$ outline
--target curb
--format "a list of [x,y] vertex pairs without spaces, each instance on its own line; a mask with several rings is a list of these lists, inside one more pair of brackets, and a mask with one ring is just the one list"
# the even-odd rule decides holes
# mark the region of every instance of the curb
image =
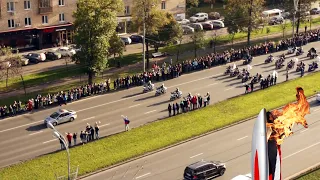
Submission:
[[319,168],[320,170],[320,162],[316,164],[297,173],[292,175],[285,179],[286,180],[297,180],[297,179],[302,177],[310,173],[317,171]]
[[[152,151],[142,155],[125,160],[124,161],[96,171],[94,172],[89,173],[82,176],[78,177],[78,179],[83,179],[90,176],[94,175],[107,170],[112,169],[133,161],[152,155],[171,148],[176,147],[183,144],[187,143],[191,141],[196,140],[219,131],[229,128],[248,121],[255,119],[258,116],[256,115],[251,117],[250,117],[228,125],[215,130],[210,131],[205,133],[188,139],[166,147],[158,149],[159,150]],[[282,106],[271,110],[269,111],[272,111],[278,109],[282,109],[285,105]],[[313,95],[306,98],[308,99],[308,100],[313,98],[317,95]],[[234,98],[236,97],[231,97]],[[320,167],[320,162],[319,165]]]

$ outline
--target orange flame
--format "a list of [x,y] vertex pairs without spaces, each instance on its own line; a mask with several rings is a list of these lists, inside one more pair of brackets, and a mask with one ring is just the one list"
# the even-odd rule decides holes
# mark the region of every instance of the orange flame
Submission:
[[304,90],[300,87],[296,87],[297,95],[296,93],[297,102],[295,103],[291,103],[282,108],[282,111],[276,110],[272,111],[271,113],[271,117],[267,117],[268,119],[267,128],[271,128],[272,132],[269,138],[270,139],[275,139],[278,145],[282,144],[285,137],[288,137],[293,134],[292,130],[295,123],[303,125],[306,129],[308,126],[307,122],[305,118],[306,114],[310,114],[310,106],[304,94]]

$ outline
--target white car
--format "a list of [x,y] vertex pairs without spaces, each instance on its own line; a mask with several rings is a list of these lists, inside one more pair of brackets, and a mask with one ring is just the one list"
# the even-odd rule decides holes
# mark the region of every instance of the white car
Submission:
[[25,58],[26,57],[21,57],[21,63],[24,67],[25,66],[29,64],[29,59]]
[[54,126],[55,126],[62,123],[69,122],[70,120],[70,122],[74,121],[77,117],[77,116],[76,112],[72,110],[60,109],[59,110],[55,112],[48,117],[44,120],[44,124],[47,125],[49,123],[50,123]]
[[130,37],[121,37],[121,40],[126,44],[124,45],[128,45],[132,43],[132,41]]
[[219,20],[213,20],[209,22],[216,28],[224,28],[225,26],[223,21]]
[[204,21],[208,20],[208,14],[206,13],[198,13],[194,15],[195,16],[190,17],[190,22],[195,22]]
[[59,48],[55,51],[61,54],[63,58],[64,57],[70,57],[74,55],[75,54],[76,54],[75,50],[68,47],[63,47]]
[[191,22],[187,19],[182,19],[181,21],[177,21],[179,24],[184,25],[189,24]]
[[186,25],[182,25],[182,29],[184,33],[184,34],[188,34],[193,33],[195,32],[194,28],[191,27]]
[[316,95],[316,99],[319,103],[320,101],[320,93],[319,91]]

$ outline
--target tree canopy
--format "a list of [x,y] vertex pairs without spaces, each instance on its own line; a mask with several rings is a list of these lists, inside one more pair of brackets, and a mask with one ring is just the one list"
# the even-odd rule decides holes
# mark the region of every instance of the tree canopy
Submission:
[[74,24],[75,28],[75,44],[81,49],[74,57],[86,70],[88,74],[88,83],[92,85],[94,73],[99,73],[103,71],[107,65],[107,60],[109,44],[109,40],[112,36],[115,31],[117,24],[117,13],[124,10],[122,0],[78,0],[77,5],[77,10],[73,13],[75,20]]

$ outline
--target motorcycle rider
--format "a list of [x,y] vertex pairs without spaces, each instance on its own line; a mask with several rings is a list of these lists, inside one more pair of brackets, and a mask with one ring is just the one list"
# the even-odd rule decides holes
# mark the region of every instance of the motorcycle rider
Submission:
[[297,50],[300,54],[303,52],[303,49],[301,45]]

